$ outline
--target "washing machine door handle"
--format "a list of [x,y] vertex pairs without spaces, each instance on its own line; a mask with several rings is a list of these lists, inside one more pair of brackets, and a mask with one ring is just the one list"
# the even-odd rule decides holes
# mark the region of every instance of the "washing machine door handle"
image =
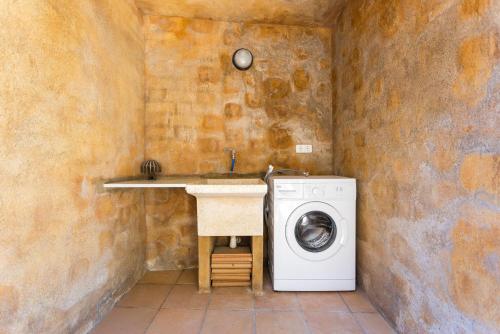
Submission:
[[345,246],[347,242],[347,237],[348,233],[346,233],[347,227],[346,221],[345,218],[342,218],[338,223],[340,227],[339,229],[340,233],[340,241],[341,246]]

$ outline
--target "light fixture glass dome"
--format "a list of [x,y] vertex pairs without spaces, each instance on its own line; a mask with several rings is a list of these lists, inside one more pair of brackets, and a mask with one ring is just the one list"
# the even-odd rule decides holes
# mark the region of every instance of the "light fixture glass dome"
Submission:
[[240,70],[247,70],[252,66],[253,60],[253,56],[251,52],[247,49],[242,48],[237,50],[236,50],[233,56],[232,60],[235,67]]

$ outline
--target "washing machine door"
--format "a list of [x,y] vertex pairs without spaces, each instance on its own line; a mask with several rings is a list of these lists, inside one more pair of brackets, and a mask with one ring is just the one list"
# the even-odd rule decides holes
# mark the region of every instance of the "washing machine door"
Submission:
[[346,221],[334,207],[323,202],[308,202],[295,209],[289,217],[286,224],[286,235],[287,243],[294,253],[304,259],[311,261],[323,261],[333,256],[345,245],[347,240]]

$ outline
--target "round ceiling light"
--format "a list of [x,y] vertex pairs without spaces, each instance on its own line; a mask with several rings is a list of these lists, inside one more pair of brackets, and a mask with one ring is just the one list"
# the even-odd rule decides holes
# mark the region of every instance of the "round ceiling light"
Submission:
[[247,70],[252,66],[253,60],[253,56],[251,52],[247,49],[243,48],[239,48],[241,49],[236,50],[234,54],[233,53],[232,61],[235,67],[240,70]]

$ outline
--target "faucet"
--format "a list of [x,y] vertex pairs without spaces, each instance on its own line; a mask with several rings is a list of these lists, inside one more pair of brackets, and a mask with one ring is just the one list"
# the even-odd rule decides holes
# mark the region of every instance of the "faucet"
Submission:
[[[231,162],[230,175],[232,175],[234,171],[236,160],[236,150],[233,148],[226,147],[225,149],[224,147],[224,152],[230,152],[231,154]],[[229,247],[232,249],[236,248],[239,241],[239,237],[235,236],[230,236],[230,238]]]
[[236,158],[236,150],[233,148],[226,147],[225,149],[224,147],[224,152],[230,152],[231,154],[231,163],[230,174],[233,174],[235,168]]

